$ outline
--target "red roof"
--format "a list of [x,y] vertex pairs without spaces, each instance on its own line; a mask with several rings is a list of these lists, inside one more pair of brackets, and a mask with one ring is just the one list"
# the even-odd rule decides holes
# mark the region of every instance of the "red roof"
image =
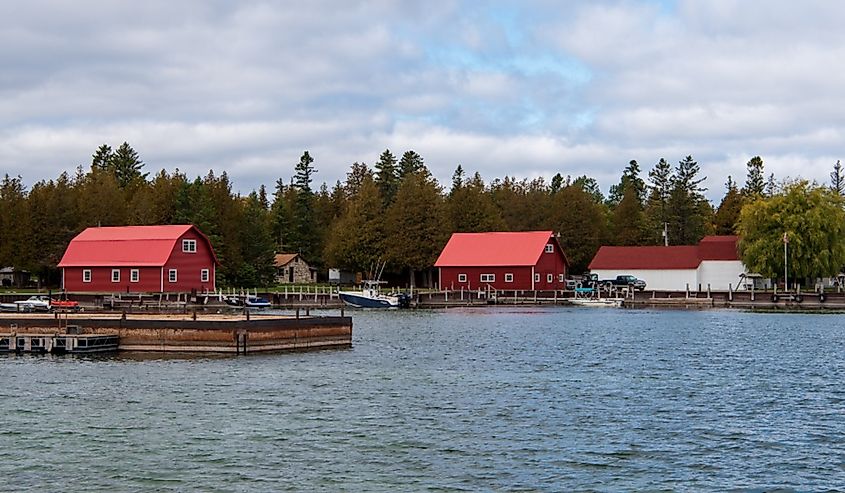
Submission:
[[737,248],[738,236],[706,236],[698,245],[690,246],[602,246],[596,254],[589,265],[589,270],[600,269],[647,269],[651,270],[670,269],[696,269],[703,260],[739,260]]
[[726,235],[724,236],[707,236],[702,239],[699,244],[699,255],[702,260],[739,260],[738,249],[738,236]]
[[[163,266],[167,261],[178,239],[191,229],[195,230],[202,239],[209,240],[194,225],[156,225],[148,226],[99,227],[87,228],[71,241],[57,267],[140,266]],[[209,244],[216,264],[217,260]]]
[[543,253],[546,245],[553,238],[552,231],[535,231],[531,232],[498,232],[476,233],[454,233],[443,250],[435,263],[435,267],[509,266],[532,266],[536,264]]

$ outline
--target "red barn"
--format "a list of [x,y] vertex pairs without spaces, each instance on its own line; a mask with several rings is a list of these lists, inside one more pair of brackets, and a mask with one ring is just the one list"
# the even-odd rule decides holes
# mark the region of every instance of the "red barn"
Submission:
[[568,262],[559,242],[551,231],[526,232],[453,233],[434,266],[439,268],[439,283],[442,289],[475,289],[488,287],[500,290],[555,290],[564,289],[568,266]]
[[98,227],[87,228],[71,241],[58,267],[62,268],[62,283],[65,290],[73,292],[167,292],[214,291],[217,260],[208,238],[193,225],[158,225],[152,226]]

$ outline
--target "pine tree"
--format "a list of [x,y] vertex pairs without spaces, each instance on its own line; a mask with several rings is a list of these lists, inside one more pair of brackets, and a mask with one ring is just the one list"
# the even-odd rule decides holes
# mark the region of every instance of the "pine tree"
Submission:
[[631,160],[628,165],[624,170],[619,184],[611,186],[608,198],[608,203],[612,208],[621,201],[625,193],[626,187],[633,186],[635,193],[635,197],[641,204],[645,197],[645,182],[639,177],[640,169],[636,160]]
[[413,150],[407,150],[403,155],[398,165],[398,176],[401,181],[407,176],[411,174],[416,174],[422,172],[428,173],[428,170],[425,165],[422,157]]
[[558,171],[552,178],[550,185],[550,193],[553,195],[560,191],[563,185],[564,181],[563,177]]
[[498,209],[494,203],[490,194],[486,191],[485,186],[480,174],[476,172],[473,177],[458,188],[453,188],[447,199],[446,207],[450,220],[452,232],[478,232],[497,231],[505,228],[505,224]]
[[113,156],[112,148],[106,144],[102,144],[92,156],[91,168],[94,169],[105,170],[110,169]]
[[395,156],[387,148],[380,156],[374,167],[376,171],[376,183],[384,202],[385,206],[389,205],[394,199],[399,183],[399,173]]
[[764,171],[764,166],[763,161],[760,156],[756,156],[747,162],[747,176],[745,185],[742,190],[743,195],[752,199],[758,198],[763,196],[765,192]]
[[317,171],[312,164],[314,160],[307,151],[305,151],[295,169],[294,184],[296,195],[291,236],[291,245],[295,251],[299,253],[308,261],[315,261],[317,234],[314,213],[314,194],[311,188],[312,174]]
[[623,196],[621,200],[613,210],[612,219],[614,242],[615,245],[632,246],[640,245],[644,243],[645,228],[645,218],[642,206],[637,197],[637,193],[636,188],[629,183],[629,186],[625,187]]
[[841,196],[845,195],[845,174],[843,174],[842,166],[839,159],[835,164],[833,170],[830,174],[831,180],[831,190],[838,195]]
[[674,174],[668,203],[669,209],[669,225],[670,243],[680,245],[689,245],[697,243],[705,234],[707,221],[704,216],[707,204],[702,192],[707,190],[699,185],[706,179],[697,177],[700,170],[698,165],[690,155],[678,163]]
[[144,165],[137,152],[125,141],[113,154],[109,162],[109,168],[112,172],[117,180],[118,184],[122,189],[126,188],[132,183],[138,181],[146,180],[148,173],[140,173]]
[[646,236],[653,243],[664,243],[663,233],[670,220],[669,207],[669,202],[672,186],[672,166],[662,157],[649,173],[649,192],[645,207],[646,227],[649,232]]
[[743,204],[743,197],[730,175],[726,183],[726,193],[721,202],[714,216],[714,233],[718,235],[731,235],[735,234],[735,229]]

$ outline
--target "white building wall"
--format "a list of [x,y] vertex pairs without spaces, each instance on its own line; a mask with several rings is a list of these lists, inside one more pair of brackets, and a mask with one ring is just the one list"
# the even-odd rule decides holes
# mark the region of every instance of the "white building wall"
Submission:
[[646,290],[662,290],[685,291],[688,284],[690,290],[696,290],[698,282],[698,270],[694,269],[685,269],[641,270],[633,269],[625,270],[595,269],[590,272],[598,275],[599,279],[607,279],[614,278],[618,275],[632,275],[646,282]]
[[732,289],[736,290],[740,280],[739,275],[746,271],[741,261],[737,260],[733,261],[724,261],[706,260],[701,262],[698,269],[698,278],[703,290],[707,289],[708,282],[711,290],[727,291],[730,285]]

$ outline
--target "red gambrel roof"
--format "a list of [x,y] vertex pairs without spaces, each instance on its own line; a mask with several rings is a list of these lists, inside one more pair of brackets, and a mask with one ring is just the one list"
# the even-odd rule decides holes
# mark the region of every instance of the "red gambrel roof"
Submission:
[[193,225],[156,225],[148,226],[98,227],[87,228],[71,241],[57,267],[108,267],[133,266],[144,267],[165,265],[179,238],[191,229],[207,242],[215,263],[219,263],[206,236]]
[[530,232],[499,232],[477,233],[453,233],[434,265],[438,267],[510,266],[535,266],[550,239],[559,245],[552,235],[552,231],[534,231]]
[[721,260],[726,261],[739,260],[737,248],[738,236],[706,236],[698,245],[690,246],[602,246],[596,254],[588,267],[590,270],[599,269],[636,269],[651,270],[674,269],[696,269],[703,260]]

